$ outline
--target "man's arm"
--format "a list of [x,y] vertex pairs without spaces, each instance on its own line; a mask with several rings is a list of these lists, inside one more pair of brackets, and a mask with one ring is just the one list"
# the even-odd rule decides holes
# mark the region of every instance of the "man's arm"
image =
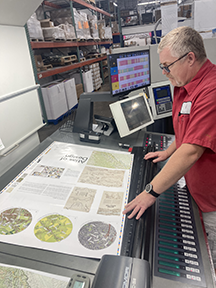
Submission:
[[[169,160],[163,168],[154,178],[151,182],[153,188],[156,193],[161,194],[178,181],[181,177],[185,175],[186,173],[202,155],[205,150],[204,147],[192,144],[187,144],[185,143],[180,146],[172,155]],[[134,217],[137,213],[136,219],[139,219],[146,209],[152,205],[156,201],[155,197],[149,194],[148,195],[145,190],[136,197],[136,198],[126,205],[123,214],[125,214],[132,210],[132,213],[127,217],[130,219]]]

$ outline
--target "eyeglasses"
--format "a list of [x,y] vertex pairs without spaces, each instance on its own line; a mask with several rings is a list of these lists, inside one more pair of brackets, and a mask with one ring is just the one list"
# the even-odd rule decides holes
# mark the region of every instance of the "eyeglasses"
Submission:
[[182,56],[167,66],[164,66],[164,65],[160,63],[159,66],[163,71],[164,68],[165,72],[170,73],[170,71],[169,67],[183,58],[189,54],[191,52],[188,52]]

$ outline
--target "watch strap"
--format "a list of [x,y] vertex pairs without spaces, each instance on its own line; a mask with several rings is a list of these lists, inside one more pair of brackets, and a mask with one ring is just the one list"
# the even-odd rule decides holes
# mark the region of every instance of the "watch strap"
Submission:
[[155,197],[156,197],[156,198],[160,196],[160,194],[156,193],[156,192],[152,190],[148,193],[150,194]]

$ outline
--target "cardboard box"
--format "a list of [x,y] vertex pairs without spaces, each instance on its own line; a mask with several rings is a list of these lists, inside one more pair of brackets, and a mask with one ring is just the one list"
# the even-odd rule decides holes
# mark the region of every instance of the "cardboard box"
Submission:
[[34,55],[35,63],[36,63],[37,71],[40,71],[40,67],[41,69],[44,65],[43,60],[41,55]]
[[40,24],[42,28],[53,27],[54,27],[54,23],[51,21],[49,20],[51,19],[43,19],[45,20],[40,20]]
[[63,82],[59,83],[53,82],[42,86],[42,88],[41,89],[45,107],[48,121],[49,120],[55,120],[57,119],[68,111],[66,97],[65,93],[64,84]]
[[81,94],[85,91],[83,91],[83,86],[81,83],[76,85],[77,98],[79,99]]
[[112,21],[111,24],[112,29],[112,33],[119,33],[119,26],[117,22],[118,21]]
[[77,99],[77,92],[76,90],[75,79],[73,78],[65,80],[64,81],[64,85],[66,98],[67,102],[68,110],[72,109],[78,102]]
[[84,85],[85,92],[92,92],[94,90],[93,86],[92,75],[91,71],[87,71],[89,72],[84,72],[82,73]]

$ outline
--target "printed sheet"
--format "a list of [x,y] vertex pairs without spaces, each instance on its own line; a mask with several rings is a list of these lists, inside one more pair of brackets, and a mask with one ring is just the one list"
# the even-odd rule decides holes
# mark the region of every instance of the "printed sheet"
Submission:
[[127,152],[101,149],[58,142],[54,142],[1,191],[0,198],[0,241],[25,246],[49,250],[69,254],[88,257],[100,258],[105,254],[113,254],[120,255],[121,241],[125,217],[122,212],[127,201],[133,160],[133,155]]
[[30,288],[40,288],[44,287],[49,288],[66,288],[71,278],[59,276],[53,274],[41,272],[36,270],[28,269],[15,266],[0,264],[0,287],[3,288],[15,287]]

